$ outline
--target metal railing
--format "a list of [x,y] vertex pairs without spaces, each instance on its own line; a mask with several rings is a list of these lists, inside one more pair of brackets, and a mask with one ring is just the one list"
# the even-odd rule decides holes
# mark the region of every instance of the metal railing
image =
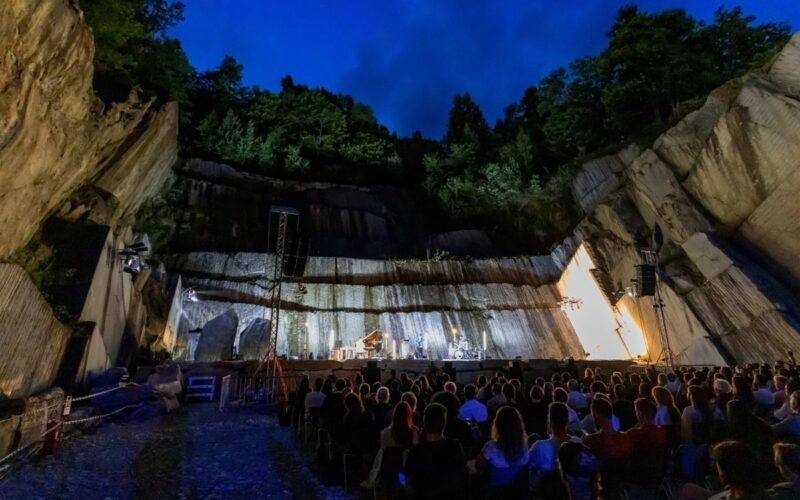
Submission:
[[[252,404],[267,403],[283,399],[287,399],[289,394],[295,392],[306,375],[292,373],[282,375],[283,382],[276,380],[273,386],[273,374],[262,372],[255,375],[251,374],[229,375],[223,377],[220,395],[220,409],[232,403],[243,404]],[[285,386],[286,394],[269,394],[273,387],[275,391],[282,391]]]

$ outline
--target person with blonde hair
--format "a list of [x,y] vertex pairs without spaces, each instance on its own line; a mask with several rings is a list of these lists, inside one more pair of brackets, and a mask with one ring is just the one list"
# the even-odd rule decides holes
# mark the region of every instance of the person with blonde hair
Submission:
[[515,407],[505,406],[499,409],[494,420],[491,431],[492,439],[486,443],[476,458],[475,465],[478,471],[488,470],[489,476],[487,490],[494,493],[491,497],[502,492],[510,493],[519,489],[527,491],[527,474],[528,456],[527,437],[521,415]]

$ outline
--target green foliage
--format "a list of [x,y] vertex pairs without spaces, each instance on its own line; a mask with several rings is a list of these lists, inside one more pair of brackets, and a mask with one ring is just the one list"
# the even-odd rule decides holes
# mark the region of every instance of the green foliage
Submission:
[[177,100],[184,104],[188,102],[188,91],[194,70],[190,65],[178,41],[166,37],[166,29],[183,19],[183,3],[166,0],[83,0],[81,4],[86,20],[93,30],[95,41],[95,86],[102,96],[110,100],[124,99],[131,87],[138,86],[154,91],[163,97]]
[[502,117],[490,128],[478,104],[466,93],[454,97],[446,132],[441,142],[423,138],[419,132],[400,139],[379,123],[370,107],[348,96],[295,83],[289,75],[282,79],[277,93],[242,84],[243,66],[227,55],[215,69],[196,75],[177,41],[165,37],[166,28],[182,19],[183,4],[169,0],[82,0],[82,5],[95,34],[98,88],[125,91],[137,84],[182,102],[182,154],[203,156],[277,176],[356,183],[397,183],[421,188],[443,209],[451,226],[478,225],[502,235],[513,235],[529,248],[564,236],[579,215],[569,188],[580,161],[615,149],[628,142],[647,143],[689,111],[698,107],[710,90],[728,80],[765,64],[788,39],[790,29],[783,23],[757,24],[739,8],[717,9],[713,24],[706,25],[678,9],[649,13],[631,5],[620,9],[608,34],[608,46],[597,56],[581,58],[554,70],[505,109]]

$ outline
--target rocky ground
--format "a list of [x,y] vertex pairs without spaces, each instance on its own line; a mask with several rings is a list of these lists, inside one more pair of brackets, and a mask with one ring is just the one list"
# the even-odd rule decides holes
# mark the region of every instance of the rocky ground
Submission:
[[219,412],[215,404],[192,404],[171,415],[140,423],[119,421],[106,423],[92,434],[68,436],[57,455],[45,457],[23,465],[0,482],[0,499],[63,498],[77,499],[164,498],[203,498],[334,499],[355,498],[342,488],[323,485],[317,472],[308,466],[314,463],[311,448],[304,449],[291,428],[279,427],[275,418],[246,410]]

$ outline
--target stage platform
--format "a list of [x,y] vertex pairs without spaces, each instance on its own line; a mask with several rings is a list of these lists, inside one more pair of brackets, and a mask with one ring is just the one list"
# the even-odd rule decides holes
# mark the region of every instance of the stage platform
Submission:
[[[457,384],[474,383],[480,375],[492,376],[498,370],[521,372],[524,380],[531,383],[538,376],[548,377],[556,370],[564,370],[566,364],[564,360],[544,359],[529,360],[509,359],[466,360],[370,360],[360,359],[343,361],[325,360],[282,360],[281,365],[286,376],[292,378],[306,375],[311,378],[322,377],[333,374],[339,377],[353,378],[357,373],[365,374],[369,361],[374,361],[381,374],[381,381],[389,380],[393,369],[398,377],[401,372],[406,372],[412,377],[437,371],[455,371]],[[185,376],[202,375],[214,375],[220,377],[231,374],[245,375],[254,371],[258,365],[257,361],[183,362],[178,362]],[[641,371],[643,367],[630,360],[608,360],[598,361],[576,360],[577,371],[582,375],[584,369],[599,367],[605,372],[631,370]],[[134,377],[135,381],[145,380],[153,368],[143,366],[138,369]]]

